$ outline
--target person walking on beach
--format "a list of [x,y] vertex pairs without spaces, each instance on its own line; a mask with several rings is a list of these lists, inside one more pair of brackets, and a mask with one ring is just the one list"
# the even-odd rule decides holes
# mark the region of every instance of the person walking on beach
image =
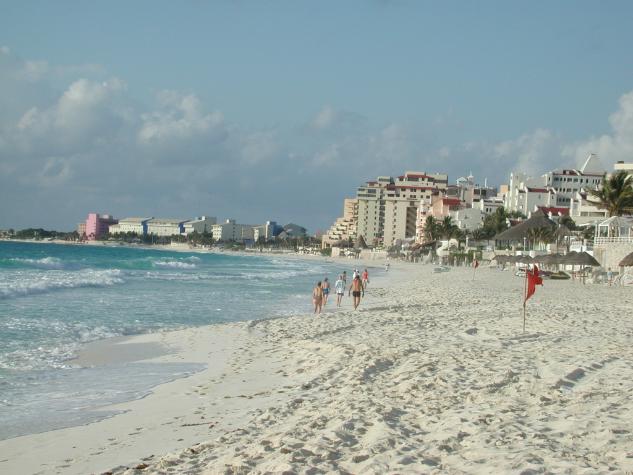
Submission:
[[327,303],[328,299],[330,290],[330,284],[327,277],[325,277],[322,285],[323,297],[323,305],[324,307]]
[[362,274],[362,280],[363,288],[365,291],[369,282],[368,274],[368,270],[365,268]]
[[351,294],[353,298],[353,302],[354,310],[356,310],[360,303],[361,297],[361,293],[364,297],[364,292],[361,280],[360,275],[356,275],[352,281],[347,295]]
[[320,280],[313,290],[312,299],[313,297],[314,311],[315,314],[320,314],[322,310],[323,300],[324,295],[323,293],[322,284]]
[[341,307],[341,303],[344,292],[346,286],[342,275],[339,275],[337,281],[336,279],[335,286],[334,286],[337,298],[336,303],[337,307]]

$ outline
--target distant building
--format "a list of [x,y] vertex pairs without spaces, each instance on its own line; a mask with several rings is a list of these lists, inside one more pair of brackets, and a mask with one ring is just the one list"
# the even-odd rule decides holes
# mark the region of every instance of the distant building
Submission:
[[303,227],[293,223],[289,223],[283,226],[283,233],[288,237],[292,238],[307,237],[307,230]]
[[633,252],[633,217],[628,216],[612,216],[597,224],[595,231],[593,252],[594,256],[605,270],[609,268],[617,270],[620,261],[627,255]]
[[217,219],[214,217],[201,216],[187,221],[184,224],[184,229],[183,233],[186,235],[193,234],[191,233],[196,232],[199,234],[212,233],[212,229],[215,224],[217,224]]
[[77,232],[80,238],[85,238],[86,234],[86,222],[82,222],[77,224]]
[[231,241],[239,242],[252,241],[254,238],[254,226],[243,224],[237,224],[234,219],[228,219],[223,223],[219,223],[212,226],[213,240],[226,242]]
[[618,162],[614,164],[614,169],[617,173],[617,171],[623,171],[621,170],[627,171],[629,175],[633,175],[633,163],[629,162],[618,161]]
[[520,173],[512,173],[510,177],[510,184],[506,195],[505,208],[509,211],[520,212],[529,216],[536,207],[572,207],[571,203],[577,193],[584,193],[591,189],[596,189],[601,185],[605,171],[599,159],[595,154],[590,154],[580,169],[567,169],[550,171],[538,178],[532,178]]
[[430,201],[432,194],[440,190],[446,190],[448,183],[448,176],[444,174],[430,174],[423,172],[408,171],[403,175],[394,178],[389,176],[380,176],[374,181],[369,181],[364,185],[360,186],[357,191],[358,208],[357,237],[362,236],[366,243],[370,245],[383,244],[387,246],[394,245],[396,241],[414,237],[416,233],[416,215],[421,199]]
[[344,202],[343,211],[343,216],[338,218],[335,222],[322,237],[322,248],[330,247],[342,241],[356,240],[358,221],[358,199],[345,198]]
[[118,223],[118,220],[107,214],[102,215],[95,213],[89,213],[85,225],[85,233],[87,240],[95,240],[108,233],[110,226]]
[[109,233],[114,235],[119,234],[133,233],[139,236],[144,236],[148,234],[148,222],[154,218],[148,217],[143,218],[141,217],[131,217],[122,219],[116,224],[110,226]]
[[603,220],[608,217],[608,213],[606,209],[598,208],[596,204],[591,201],[589,194],[585,191],[576,191],[573,195],[570,201],[569,214],[576,224],[580,225],[585,224],[592,223],[598,220]]
[[184,234],[184,225],[188,220],[182,219],[151,218],[147,223],[147,234],[158,236],[169,236]]
[[453,211],[450,211],[450,215],[454,224],[458,226],[460,230],[473,231],[479,228],[483,225],[485,214],[484,212],[477,208],[464,208]]
[[497,196],[490,198],[475,200],[472,206],[473,208],[478,209],[486,215],[489,215],[495,213],[497,209],[504,206],[504,201],[503,197]]
[[267,221],[265,224],[253,227],[253,238],[255,242],[263,241],[264,242],[268,242],[272,240],[276,237],[283,231],[283,227],[279,225],[274,221]]

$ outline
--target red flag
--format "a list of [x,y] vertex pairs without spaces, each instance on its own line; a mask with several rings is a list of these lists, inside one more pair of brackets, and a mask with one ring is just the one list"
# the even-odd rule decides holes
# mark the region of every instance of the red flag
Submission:
[[542,285],[542,279],[539,275],[538,268],[535,264],[532,271],[526,270],[527,282],[527,287],[526,294],[524,302],[525,302],[534,294],[536,289],[536,285]]

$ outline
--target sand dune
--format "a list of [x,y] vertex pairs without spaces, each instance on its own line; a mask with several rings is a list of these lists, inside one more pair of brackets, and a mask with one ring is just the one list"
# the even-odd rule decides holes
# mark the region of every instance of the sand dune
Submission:
[[[403,265],[406,272],[367,291],[371,298],[360,311],[343,310],[316,317],[306,316],[230,325],[231,346],[224,365],[165,386],[126,413],[81,429],[39,435],[43,438],[66,437],[65,442],[38,445],[41,453],[61,474],[109,470],[116,473],[486,473],[622,473],[633,470],[633,400],[630,396],[633,389],[633,294],[630,289],[583,285],[574,282],[546,281],[529,302],[527,332],[522,334],[521,300],[522,280],[509,273],[482,267],[473,282],[470,268],[432,275],[430,267]],[[210,358],[205,343],[218,328],[206,328],[162,337],[173,350],[186,338],[190,342],[168,358],[191,360],[191,348],[198,348],[198,361]],[[0,443],[2,466],[37,468],[25,460],[39,450],[32,445],[35,435]],[[103,457],[73,456],[67,443],[103,444],[108,430],[130,448],[104,447]],[[134,420],[141,435],[125,435],[121,430]],[[171,442],[171,452],[161,455]]]

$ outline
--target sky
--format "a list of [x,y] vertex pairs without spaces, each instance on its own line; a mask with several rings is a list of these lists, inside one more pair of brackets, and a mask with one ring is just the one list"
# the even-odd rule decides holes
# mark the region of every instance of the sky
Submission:
[[70,231],[91,212],[110,213],[117,217],[144,216],[184,218],[206,215],[253,225],[271,220],[301,224],[313,232],[325,230],[342,212],[343,198],[354,196],[357,186],[380,175],[398,176],[408,170],[447,173],[451,182],[472,172],[479,183],[504,184],[513,170],[535,175],[554,168],[577,167],[589,153],[596,153],[608,170],[616,160],[633,161],[633,2],[627,1],[409,1],[405,0],[327,1],[115,1],[103,2],[0,1],[0,228],[42,227]]

